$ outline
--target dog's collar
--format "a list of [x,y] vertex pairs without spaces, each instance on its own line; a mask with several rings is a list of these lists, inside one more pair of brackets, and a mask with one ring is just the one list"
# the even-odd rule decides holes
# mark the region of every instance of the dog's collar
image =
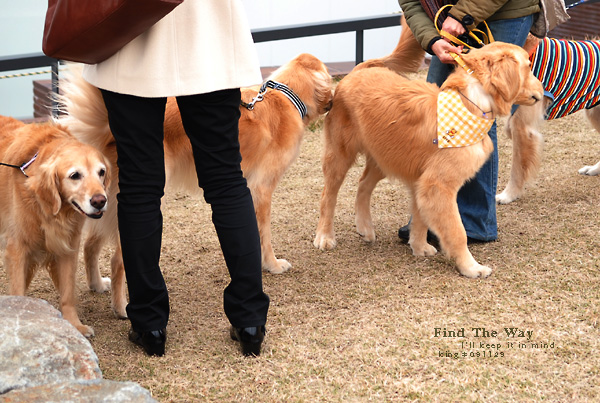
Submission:
[[30,177],[26,174],[25,169],[26,169],[35,161],[39,153],[40,152],[36,152],[36,154],[27,162],[19,166],[20,165],[14,165],[0,162],[0,165],[16,168],[20,170],[25,176],[26,177]]
[[253,110],[255,103],[262,101],[263,98],[268,88],[274,89],[279,91],[283,93],[294,105],[300,114],[302,120],[307,114],[307,107],[302,101],[289,87],[284,84],[271,80],[267,80],[261,87],[256,97],[249,103],[241,102],[241,105],[245,107],[249,110]]

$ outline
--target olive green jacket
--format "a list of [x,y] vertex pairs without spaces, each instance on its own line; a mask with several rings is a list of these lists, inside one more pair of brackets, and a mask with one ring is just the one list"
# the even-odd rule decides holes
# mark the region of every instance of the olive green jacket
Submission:
[[[459,0],[456,4],[450,11],[450,16],[462,23],[467,29],[471,29],[478,25],[483,21],[490,21],[517,18],[537,13],[540,11],[539,0]],[[431,53],[431,45],[440,37],[432,22],[425,12],[419,0],[399,0],[399,3],[408,24],[415,36],[417,40],[425,50]]]

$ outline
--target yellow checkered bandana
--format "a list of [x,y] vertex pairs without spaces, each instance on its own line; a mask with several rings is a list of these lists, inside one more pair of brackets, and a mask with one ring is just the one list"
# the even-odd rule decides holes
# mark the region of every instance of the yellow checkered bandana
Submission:
[[437,109],[438,134],[437,142],[439,148],[463,147],[472,145],[482,141],[494,122],[494,119],[488,119],[477,116],[471,113],[464,105],[457,90],[445,90],[440,92],[438,96]]

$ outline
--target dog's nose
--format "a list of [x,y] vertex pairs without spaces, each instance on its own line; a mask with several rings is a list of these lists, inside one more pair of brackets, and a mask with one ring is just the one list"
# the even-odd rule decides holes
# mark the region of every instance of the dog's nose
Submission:
[[543,90],[539,92],[536,91],[532,96],[532,99],[536,102],[538,102],[544,99],[544,95],[545,95]]
[[100,210],[106,205],[107,200],[105,196],[101,194],[97,194],[93,195],[90,201],[90,203],[95,209]]

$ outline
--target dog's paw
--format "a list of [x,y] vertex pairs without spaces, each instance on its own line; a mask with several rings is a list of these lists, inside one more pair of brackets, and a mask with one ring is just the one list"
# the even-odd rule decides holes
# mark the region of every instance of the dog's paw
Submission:
[[116,318],[122,320],[128,319],[128,316],[125,309],[123,308],[117,308],[113,307],[113,313]]
[[369,242],[374,242],[376,239],[376,235],[373,226],[370,222],[366,223],[361,220],[357,219],[356,222],[356,229],[358,234],[362,237],[364,241]]
[[365,242],[374,242],[376,239],[375,231],[372,228],[368,230],[362,230],[357,227],[357,231],[358,233],[362,238]]
[[262,268],[269,272],[275,274],[280,274],[285,272],[289,270],[292,266],[287,260],[283,259],[276,259],[276,260],[275,264],[265,264]]
[[81,324],[82,325],[77,325],[76,327],[79,332],[87,338],[90,338],[94,336],[95,335],[94,331],[92,327]]
[[108,277],[103,277],[99,280],[102,280],[97,284],[89,284],[89,288],[93,291],[99,293],[103,293],[110,290],[111,288],[111,279]]
[[497,205],[498,204],[508,204],[512,202],[517,199],[517,197],[508,193],[505,189],[504,191],[499,194],[498,193],[495,197]]
[[585,166],[582,168],[578,170],[579,174],[591,176],[596,176],[600,174],[600,163],[599,161],[596,165],[590,166]]
[[334,237],[332,236],[327,236],[324,234],[317,234],[315,238],[313,243],[315,247],[321,250],[330,250],[334,248],[335,247],[337,243]]
[[486,266],[481,265],[477,263],[467,269],[460,269],[459,267],[459,272],[464,276],[470,278],[480,278],[478,277],[485,278],[492,274],[492,269]]
[[127,303],[127,299],[124,290],[115,289],[117,290],[113,290],[113,293],[111,297],[111,306],[114,314],[117,319],[127,319],[128,317],[126,310]]
[[424,243],[423,246],[419,245],[411,245],[411,248],[414,256],[426,256],[424,257],[436,255],[435,254],[437,253],[437,249],[433,246],[427,243]]

